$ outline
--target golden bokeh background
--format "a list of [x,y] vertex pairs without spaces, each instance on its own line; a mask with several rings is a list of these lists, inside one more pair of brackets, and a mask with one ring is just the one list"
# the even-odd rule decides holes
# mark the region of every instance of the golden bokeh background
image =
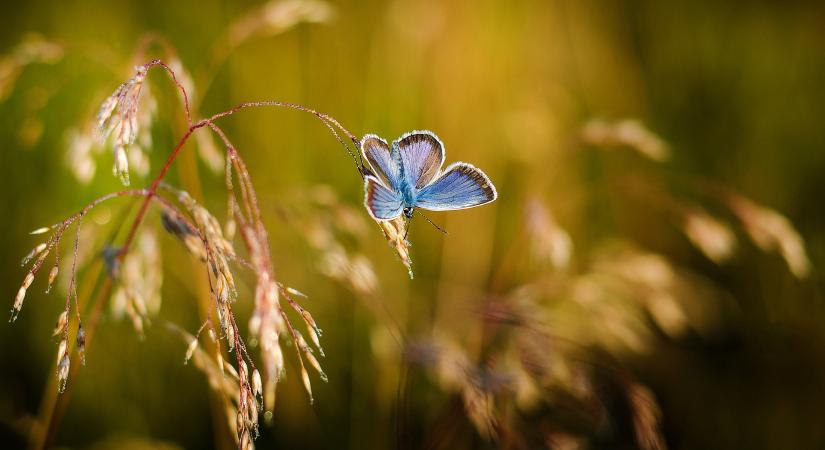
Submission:
[[[412,129],[432,129],[445,143],[448,162],[467,161],[485,170],[498,188],[499,200],[482,208],[428,215],[448,236],[417,217],[410,231],[413,280],[363,206],[363,184],[351,160],[327,129],[309,114],[287,109],[249,109],[219,122],[246,161],[258,195],[279,280],[309,295],[303,302],[323,329],[325,384],[313,373],[314,404],[307,399],[291,348],[286,347],[286,381],[280,384],[272,424],[262,426],[258,448],[656,448],[819,448],[824,444],[825,356],[822,265],[825,260],[825,127],[825,8],[805,2],[503,1],[322,1],[309,0],[165,2],[107,1],[7,3],[0,7],[0,155],[2,164],[0,277],[9,309],[25,272],[17,262],[42,240],[29,231],[61,220],[95,198],[122,187],[110,173],[112,152],[83,139],[101,102],[141,64],[159,57],[191,77],[193,102],[201,117],[245,101],[277,100],[304,105],[333,116],[357,136],[372,132],[391,140]],[[187,345],[164,325],[169,321],[193,333],[199,328],[197,263],[161,226],[156,209],[143,226],[158,231],[162,300],[141,338],[116,304],[106,305],[83,367],[74,376],[50,444],[63,448],[234,448],[203,373],[182,362]],[[44,426],[40,408],[53,395],[56,342],[50,335],[66,294],[65,272],[49,296],[42,275],[35,280],[17,322],[0,327],[0,440],[5,448],[23,448]],[[150,72],[146,85],[155,103],[143,149],[147,161],[132,163],[131,186],[148,186],[186,127],[174,87],[160,70]],[[188,190],[223,222],[227,214],[221,149],[209,136],[186,146],[166,181]],[[125,198],[100,206],[84,223],[82,241],[90,267],[134,204]],[[483,378],[482,393],[493,392],[498,432],[485,433],[462,391]],[[254,277],[239,267],[240,297],[236,308],[242,332],[249,317]],[[449,354],[480,369],[473,375],[445,366]],[[659,444],[641,443],[640,421],[661,437]],[[647,421],[632,392],[655,404]],[[567,403],[567,396],[598,407],[597,414]],[[531,373],[527,353],[542,360],[541,374]]]

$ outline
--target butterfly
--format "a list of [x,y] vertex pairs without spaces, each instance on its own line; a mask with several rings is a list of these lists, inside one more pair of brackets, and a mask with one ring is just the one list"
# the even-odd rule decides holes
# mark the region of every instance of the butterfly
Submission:
[[442,211],[471,208],[494,201],[497,197],[497,190],[484,172],[468,163],[456,162],[441,171],[445,158],[444,145],[436,135],[429,131],[412,131],[401,136],[390,145],[383,139],[369,133],[361,141],[361,152],[372,172],[365,177],[365,205],[371,217],[379,221],[392,220],[403,214],[408,219],[412,218],[415,208],[436,211]]

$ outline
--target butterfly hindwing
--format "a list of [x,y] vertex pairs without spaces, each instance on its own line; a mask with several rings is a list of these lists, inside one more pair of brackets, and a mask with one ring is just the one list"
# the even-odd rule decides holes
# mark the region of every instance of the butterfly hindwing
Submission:
[[377,220],[389,220],[393,219],[401,214],[403,206],[401,197],[398,192],[385,187],[378,179],[372,176],[365,176],[365,206],[372,217]]
[[375,135],[369,134],[363,137],[361,141],[361,151],[363,156],[368,162],[371,170],[374,175],[387,186],[394,189],[398,184],[398,180],[400,176],[400,171],[398,165],[392,158],[390,148],[385,140]]
[[421,189],[416,198],[415,206],[428,210],[439,211],[470,208],[491,202],[497,198],[497,193],[491,181],[481,170],[468,163],[458,162],[450,165],[435,181]]
[[438,173],[445,160],[444,146],[434,133],[427,131],[413,131],[402,136],[397,140],[393,142],[393,158],[400,166],[401,174],[409,186],[417,189],[421,189],[433,180]]

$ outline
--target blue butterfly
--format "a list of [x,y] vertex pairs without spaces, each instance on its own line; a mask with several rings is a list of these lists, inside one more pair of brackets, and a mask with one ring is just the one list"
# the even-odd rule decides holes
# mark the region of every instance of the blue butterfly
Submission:
[[361,151],[364,159],[368,161],[372,174],[365,176],[365,205],[370,215],[377,220],[392,220],[403,214],[408,219],[412,217],[415,208],[437,211],[464,209],[481,205],[494,201],[497,197],[497,192],[489,178],[479,169],[468,163],[457,162],[440,171],[445,159],[444,146],[437,136],[429,131],[413,131],[403,135],[389,146],[385,140],[375,135],[367,134],[361,141]]

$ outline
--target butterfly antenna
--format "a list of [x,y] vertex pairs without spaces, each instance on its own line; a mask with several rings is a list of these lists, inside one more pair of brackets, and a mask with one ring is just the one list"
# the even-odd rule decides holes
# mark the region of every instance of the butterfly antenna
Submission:
[[423,217],[434,227],[445,235],[448,235],[447,231],[443,229],[430,220],[428,217],[419,211],[417,211],[417,214],[421,215]]

